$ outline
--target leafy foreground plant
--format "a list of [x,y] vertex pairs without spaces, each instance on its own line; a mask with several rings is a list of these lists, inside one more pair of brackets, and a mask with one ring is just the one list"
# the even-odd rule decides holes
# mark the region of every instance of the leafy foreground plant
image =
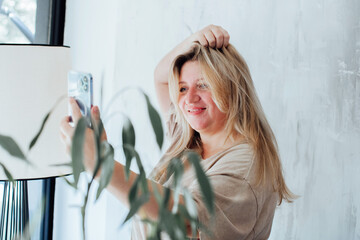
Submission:
[[[123,142],[122,149],[126,159],[125,172],[126,180],[129,181],[130,168],[132,160],[135,159],[139,170],[139,174],[131,188],[128,197],[130,205],[130,209],[124,223],[133,217],[146,202],[150,199],[150,195],[153,194],[159,207],[158,219],[155,221],[147,218],[141,219],[149,228],[147,239],[152,240],[160,239],[161,232],[166,233],[170,238],[175,240],[186,239],[187,233],[187,224],[190,224],[192,231],[194,237],[198,228],[209,233],[207,229],[199,223],[198,216],[195,203],[189,191],[181,186],[181,181],[184,171],[183,162],[181,159],[185,158],[193,165],[206,207],[210,214],[214,214],[214,198],[210,183],[201,167],[199,155],[193,152],[184,152],[182,156],[172,159],[167,170],[167,176],[173,175],[172,189],[174,190],[174,203],[171,209],[169,200],[172,192],[168,187],[161,195],[154,183],[152,193],[150,192],[145,172],[139,155],[135,148],[135,133],[133,125],[128,117],[124,116],[125,120],[122,131],[122,138]],[[83,239],[86,239],[85,232],[85,218],[89,192],[95,178],[101,169],[96,197],[97,200],[110,181],[114,168],[114,148],[106,141],[102,141],[101,138],[104,129],[102,121],[97,125],[92,120],[92,125],[94,130],[95,144],[97,154],[96,159],[96,166],[91,178],[88,182],[83,204],[81,208]],[[84,134],[87,127],[87,123],[85,118],[81,118],[77,125],[74,133],[71,153],[74,182],[71,182],[65,179],[69,185],[77,189],[80,176],[80,173],[84,171],[83,160],[83,156]],[[147,105],[148,114],[160,149],[163,143],[163,131],[160,116],[150,102],[148,96],[140,90],[144,95]],[[184,196],[185,204],[179,204],[180,193]]]
[[[65,97],[66,96],[61,96],[56,102],[52,108],[46,115],[42,122],[40,129],[32,139],[30,143],[28,148],[28,152],[25,154],[24,152],[16,141],[10,136],[0,134],[0,146],[10,155],[16,159],[23,161],[24,161],[31,166],[31,162],[29,161],[27,156],[32,149],[36,144],[41,134],[44,129],[45,125],[51,114],[58,105]],[[14,182],[12,175],[5,165],[1,162],[1,158],[0,160],[0,165],[2,168],[5,174],[10,182]]]
[[[20,146],[11,136],[5,135],[0,134],[0,147],[4,149],[7,153],[15,159],[23,161],[27,164],[32,165],[31,161],[28,158],[29,153],[36,144],[39,138],[42,133],[47,122],[52,113],[58,105],[66,96],[61,96],[56,102],[50,111],[46,115],[41,124],[40,128],[36,134],[32,139],[29,145],[26,153],[22,150]],[[42,214],[44,210],[45,203],[45,199],[41,199],[40,203],[30,221],[26,223],[25,229],[21,233],[19,228],[15,232],[9,233],[15,240],[20,239],[30,239],[40,222],[42,218]],[[8,181],[12,183],[11,186],[15,188],[15,186],[17,183],[14,179],[11,173],[3,163],[2,163],[0,158],[0,165],[6,176]]]

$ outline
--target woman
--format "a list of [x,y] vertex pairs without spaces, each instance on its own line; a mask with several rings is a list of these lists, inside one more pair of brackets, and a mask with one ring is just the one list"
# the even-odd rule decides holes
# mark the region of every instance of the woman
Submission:
[[[170,184],[165,175],[165,171],[169,160],[187,149],[196,150],[202,157],[202,165],[211,182],[215,197],[215,224],[211,225],[212,234],[211,239],[267,239],[270,233],[275,207],[284,199],[290,201],[292,196],[283,179],[275,138],[259,103],[247,65],[243,59],[229,43],[229,35],[222,27],[211,25],[186,39],[162,59],[155,71],[155,81],[158,98],[162,111],[168,119],[168,135],[172,143],[165,155],[151,174],[151,178],[158,183],[157,188],[161,191]],[[128,204],[128,192],[137,174],[131,173],[130,182],[125,181],[123,166],[117,163],[108,189],[124,203]],[[182,184],[189,188],[197,205],[200,222],[206,225],[210,222],[193,171],[185,171]],[[88,128],[85,147],[85,166],[88,171],[93,171],[95,159],[92,131]],[[73,131],[68,122],[68,117],[62,121],[61,132],[62,138],[69,150]],[[149,202],[143,206],[142,210],[149,218],[157,219],[158,207],[153,195]],[[132,239],[145,239],[145,229],[139,222],[135,222]],[[75,122],[82,116],[75,101],[70,99]],[[94,106],[92,113],[95,119],[100,120],[98,108]],[[208,235],[198,232],[199,239],[209,239]],[[152,189],[151,180],[148,180],[149,188]]]

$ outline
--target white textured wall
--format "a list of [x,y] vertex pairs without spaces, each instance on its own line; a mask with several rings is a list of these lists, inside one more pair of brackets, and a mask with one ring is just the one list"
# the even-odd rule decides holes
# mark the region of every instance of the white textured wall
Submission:
[[[104,106],[109,100],[109,96],[122,87],[130,85],[141,86],[155,103],[155,95],[152,83],[154,68],[163,55],[189,34],[211,23],[223,26],[231,34],[231,42],[247,60],[261,101],[278,140],[286,178],[289,187],[300,196],[293,204],[282,204],[276,212],[271,239],[314,239],[347,240],[360,239],[360,27],[360,2],[356,0],[298,0],[288,1],[270,0],[254,1],[249,0],[203,1],[186,0],[182,1],[148,0],[129,1],[111,0],[102,2],[91,0],[67,0],[66,42],[73,50],[75,68],[93,72],[96,81],[103,78],[105,86]],[[125,109],[135,121],[137,133],[144,135],[137,139],[140,152],[150,168],[160,156],[152,142],[154,138],[149,128],[141,96],[135,92],[130,92],[115,104],[117,109]],[[95,226],[103,229],[93,239],[127,239],[116,228],[124,216],[124,208],[113,197],[105,195],[98,204],[89,209],[96,218],[89,220],[89,231],[93,232]],[[70,222],[66,211],[61,210],[57,218],[57,239],[65,239],[64,230],[68,229],[77,230],[76,222]],[[115,120],[108,124],[111,140],[116,143],[120,132]],[[71,196],[57,192],[57,204],[62,201],[62,208],[72,201]],[[60,182],[57,187],[66,192]]]

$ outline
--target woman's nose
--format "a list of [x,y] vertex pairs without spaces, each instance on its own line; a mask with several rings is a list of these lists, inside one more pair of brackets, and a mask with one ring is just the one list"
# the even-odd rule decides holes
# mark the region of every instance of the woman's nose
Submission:
[[192,89],[189,89],[186,96],[186,104],[190,104],[198,102],[200,99],[200,97],[197,91]]

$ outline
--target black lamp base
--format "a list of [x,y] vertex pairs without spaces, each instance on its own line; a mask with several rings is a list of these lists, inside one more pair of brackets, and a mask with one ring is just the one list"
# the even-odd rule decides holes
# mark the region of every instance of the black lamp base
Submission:
[[5,182],[4,187],[3,200],[1,213],[0,234],[0,240],[4,240],[13,239],[17,236],[22,236],[25,232],[27,224],[29,219],[28,196],[28,189],[26,180],[19,180],[21,181],[9,182]]

